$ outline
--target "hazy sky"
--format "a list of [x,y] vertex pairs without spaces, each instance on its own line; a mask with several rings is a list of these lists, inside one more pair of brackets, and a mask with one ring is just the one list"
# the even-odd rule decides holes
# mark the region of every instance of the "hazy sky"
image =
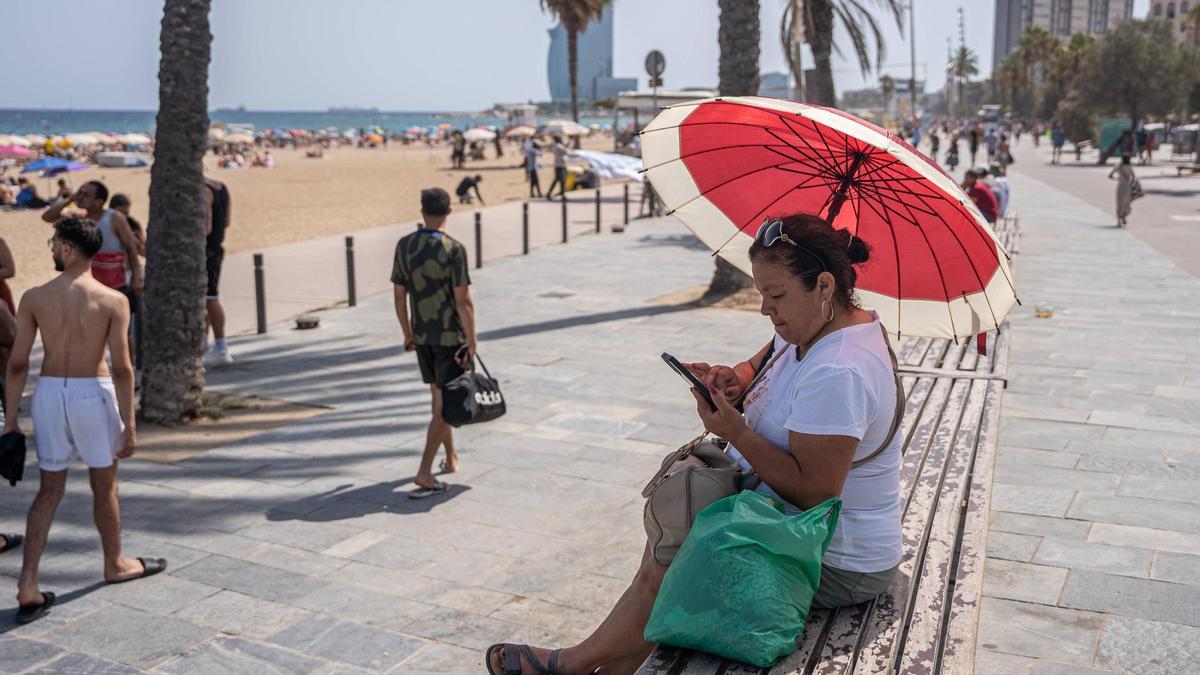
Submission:
[[[547,100],[546,61],[550,20],[532,0],[212,0],[213,59],[210,69],[210,107],[243,105],[260,110],[316,110],[343,105],[373,106],[386,110],[478,110],[500,101]],[[5,34],[0,43],[0,62],[11,65],[0,91],[0,108],[157,109],[158,34],[162,0],[44,0],[12,2],[4,6]],[[646,78],[642,63],[646,52],[656,47],[666,55],[665,87],[716,86],[718,0],[616,0],[614,75]],[[957,7],[964,8],[967,44],[979,54],[981,72],[990,72],[994,0],[916,0],[917,74],[936,89],[943,81],[947,37],[957,38]],[[786,69],[777,33],[784,0],[761,0],[763,26],[761,67],[765,71]],[[883,72],[908,78],[910,45],[890,18],[879,12],[888,40]],[[865,86],[855,64],[835,56],[834,67],[838,91]],[[1149,0],[1135,0],[1134,16],[1145,16]]]

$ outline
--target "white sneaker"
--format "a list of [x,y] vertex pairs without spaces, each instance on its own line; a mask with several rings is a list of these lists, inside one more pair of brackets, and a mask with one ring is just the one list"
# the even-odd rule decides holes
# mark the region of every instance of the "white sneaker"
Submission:
[[203,358],[203,365],[206,367],[227,365],[232,364],[234,360],[227,349],[218,349],[214,347],[206,352]]

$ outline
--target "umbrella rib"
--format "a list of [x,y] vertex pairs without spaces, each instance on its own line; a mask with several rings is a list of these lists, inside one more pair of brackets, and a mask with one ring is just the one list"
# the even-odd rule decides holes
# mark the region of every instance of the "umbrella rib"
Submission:
[[[815,126],[811,129],[806,129],[798,125],[795,125],[789,120],[780,116],[780,120],[796,138],[800,139],[812,153],[812,157],[815,162],[821,163],[824,168],[832,173],[837,173],[842,167],[837,163],[835,158],[836,154],[828,144],[824,142],[823,136]],[[807,138],[801,131],[810,131],[815,133],[821,140],[827,151],[828,155],[823,155],[809,142]],[[800,151],[798,147],[795,148]]]
[[[715,256],[736,237],[737,233],[744,232],[744,228],[754,221],[771,207],[782,199],[794,190],[804,185],[806,180],[789,188],[782,193],[770,202],[747,221],[745,225],[739,225],[735,223],[735,232],[719,247],[715,249],[712,255]],[[820,176],[814,176],[808,180],[814,178],[820,178]]]
[[[974,261],[969,254],[965,245],[953,227],[943,218],[938,218],[938,220],[950,234],[958,245],[964,257],[967,261],[976,279],[993,320],[994,325],[999,326],[999,322],[994,308],[986,291],[986,285]],[[972,216],[970,221],[975,227],[979,226]],[[997,255],[997,265],[1002,270],[1003,268]],[[988,247],[989,252],[995,254],[994,247]],[[963,293],[964,302],[967,294]],[[919,195],[917,198],[924,201]]]
[[[923,205],[925,208],[916,207],[900,197],[901,194],[910,194],[915,197],[919,197],[919,195],[912,193],[905,193],[885,183],[879,185],[863,186],[859,186],[859,191],[868,194],[873,194],[882,203],[886,198],[894,201],[910,211],[910,215],[915,207],[917,211],[931,217],[939,217],[938,214],[927,205]],[[891,191],[892,197],[885,197],[884,192],[886,190]],[[915,216],[912,222],[916,223]]]
[[[652,166],[647,167],[643,167],[642,172],[647,172],[675,162],[709,153],[738,148],[756,148],[761,147],[767,149],[773,148],[775,146],[759,143],[750,143],[748,144],[727,145],[693,152],[687,154],[683,154]],[[795,147],[789,145],[784,142],[783,144],[789,147]]]
[[666,215],[669,215],[675,212],[707,194],[733,182],[752,175],[759,172],[774,169],[778,169],[786,164],[795,163],[789,159],[789,162],[773,165],[764,166],[728,179],[703,191],[699,191],[698,194],[688,199],[676,207],[671,209]]
[[820,152],[808,142],[806,137],[796,134],[795,137],[801,141],[811,151],[811,155],[805,153],[802,149],[776,134],[774,130],[768,129],[767,132],[799,153],[805,159],[811,162],[827,172],[836,173],[838,166],[830,161],[833,157],[827,158],[822,156]]

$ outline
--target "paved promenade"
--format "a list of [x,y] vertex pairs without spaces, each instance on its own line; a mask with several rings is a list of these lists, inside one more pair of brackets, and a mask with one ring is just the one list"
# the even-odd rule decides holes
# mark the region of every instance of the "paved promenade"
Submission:
[[[1111,213],[1017,172],[1011,178],[1021,216],[1021,250],[1015,269],[1023,305],[1014,311],[1008,387],[1003,401],[1004,421],[997,457],[977,665],[986,673],[1196,672],[1200,663],[1200,421],[1200,282],[1127,231],[1113,227]],[[1034,318],[1035,306],[1053,306],[1053,318]],[[1103,180],[1096,187],[1111,196],[1113,184]]]
[[[498,640],[564,645],[591,630],[627,584],[643,544],[640,487],[664,454],[699,429],[684,385],[657,358],[661,351],[718,361],[744,357],[770,334],[765,320],[743,312],[653,304],[660,295],[708,281],[712,261],[681,226],[669,219],[637,222],[625,233],[586,237],[473,269],[483,356],[502,381],[511,412],[499,422],[456,432],[463,465],[448,496],[421,501],[407,499],[429,413],[413,356],[402,352],[389,293],[366,298],[356,307],[324,311],[319,331],[284,330],[234,339],[238,363],[209,377],[211,388],[325,406],[325,414],[175,463],[158,462],[148,453],[121,465],[127,551],[132,555],[163,555],[171,561],[168,573],[132,584],[104,587],[85,473],[73,470],[42,570],[45,587],[60,593],[60,604],[42,621],[16,629],[11,622],[19,556],[0,556],[0,672],[321,673],[480,673],[483,647]],[[1024,306],[1015,309],[1004,427],[998,450],[977,666],[982,673],[1195,672],[1200,651],[1200,283],[1083,201],[1019,174],[1012,178],[1023,229],[1017,276]],[[0,531],[20,530],[37,478],[0,491]],[[386,268],[359,277],[386,290]],[[1034,307],[1050,305],[1053,318],[1034,318]]]

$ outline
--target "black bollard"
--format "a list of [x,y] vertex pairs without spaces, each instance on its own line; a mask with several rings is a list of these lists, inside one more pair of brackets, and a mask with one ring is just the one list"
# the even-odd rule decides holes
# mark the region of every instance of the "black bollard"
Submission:
[[257,334],[265,334],[267,331],[266,302],[265,295],[263,262],[263,254],[259,253],[253,254],[257,319]]
[[595,194],[595,231],[598,235],[601,231],[601,192],[599,188],[597,188]]
[[623,207],[624,211],[623,218],[623,224],[628,225],[629,221],[629,186],[627,182],[624,186],[623,195]]
[[347,281],[348,299],[348,305],[352,307],[356,306],[356,282],[354,252],[354,241],[352,236],[345,236],[346,256]]
[[522,244],[523,254],[529,254],[529,205],[528,201],[524,201],[522,207]]
[[482,234],[481,221],[481,213],[477,210],[474,214],[475,244],[475,266],[477,269],[482,267],[482,243],[481,238]]
[[560,195],[561,202],[562,236],[562,243],[568,243],[568,223],[567,200],[565,196],[565,189]]

